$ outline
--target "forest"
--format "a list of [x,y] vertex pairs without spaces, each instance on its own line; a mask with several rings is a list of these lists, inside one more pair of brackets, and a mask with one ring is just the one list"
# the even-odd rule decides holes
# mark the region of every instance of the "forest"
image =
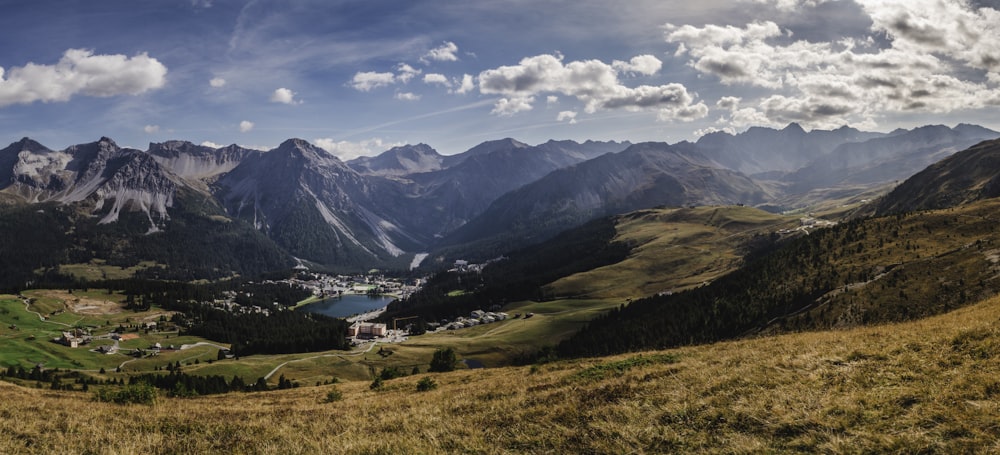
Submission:
[[491,262],[479,272],[443,271],[434,275],[422,289],[408,298],[392,302],[380,319],[389,322],[393,317],[419,316],[426,322],[450,319],[477,309],[489,310],[517,300],[547,300],[554,297],[543,293],[542,286],[559,278],[623,260],[631,249],[629,245],[613,241],[616,234],[614,218],[608,217],[590,222],[578,228],[567,231],[546,242],[510,253],[505,257]]
[[599,356],[646,349],[657,349],[719,341],[767,332],[773,333],[911,320],[942,313],[995,294],[999,286],[996,262],[988,260],[998,239],[996,224],[989,219],[990,206],[958,215],[948,212],[914,213],[850,221],[836,226],[818,230],[756,255],[739,269],[707,285],[672,295],[658,295],[634,301],[590,322],[588,326],[556,347],[559,357]]

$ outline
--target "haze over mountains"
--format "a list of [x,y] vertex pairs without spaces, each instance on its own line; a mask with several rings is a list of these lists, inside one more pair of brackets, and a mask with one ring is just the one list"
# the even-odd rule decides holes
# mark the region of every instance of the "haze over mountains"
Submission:
[[[740,134],[712,133],[691,144],[551,141],[535,146],[508,139],[485,142],[459,155],[443,156],[426,143],[396,147],[378,156],[343,161],[304,140],[292,139],[267,152],[235,146],[213,148],[182,141],[151,143],[146,151],[120,147],[108,138],[55,151],[26,137],[0,151],[0,190],[7,207],[3,216],[12,216],[16,208],[52,202],[79,215],[75,222],[112,226],[128,213],[131,236],[142,236],[147,244],[184,215],[249,226],[275,245],[286,257],[335,268],[405,267],[415,254],[446,247],[457,255],[484,256],[545,238],[594,217],[659,206],[730,204],[794,204],[799,195],[839,187],[859,192],[908,178],[928,165],[985,140],[1000,137],[1000,133],[973,125],[930,126],[887,133],[862,132],[851,128],[806,131],[794,123],[783,129],[752,128]],[[171,265],[138,249],[125,256]],[[91,258],[106,254],[94,249]],[[118,249],[134,248],[126,241]]]

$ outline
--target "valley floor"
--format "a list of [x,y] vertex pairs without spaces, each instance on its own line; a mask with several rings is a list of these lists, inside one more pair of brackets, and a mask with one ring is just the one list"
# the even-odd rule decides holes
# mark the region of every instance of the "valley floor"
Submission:
[[[379,391],[362,381],[281,391],[181,399],[159,398],[154,406],[95,403],[92,394],[31,389],[0,382],[0,453],[654,453],[687,452],[762,453],[802,452],[847,453],[988,453],[1000,451],[1000,297],[947,314],[914,322],[837,331],[794,334],[611,357],[565,361],[541,365],[418,375],[386,381]],[[420,393],[417,382],[430,377],[438,387]],[[340,399],[327,399],[339,391]]]

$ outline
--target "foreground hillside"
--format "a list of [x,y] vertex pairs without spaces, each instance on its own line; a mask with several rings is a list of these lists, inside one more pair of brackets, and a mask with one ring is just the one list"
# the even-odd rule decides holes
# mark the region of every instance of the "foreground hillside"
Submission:
[[[367,381],[271,392],[184,399],[161,398],[152,406],[97,403],[90,394],[28,389],[0,382],[0,453],[16,453],[510,453],[823,452],[971,453],[997,451],[1000,386],[1000,297],[946,314],[914,322],[837,331],[795,334],[596,359],[575,360],[527,367],[472,370],[388,380],[380,390],[371,390]],[[430,376],[438,387],[418,393],[417,382]],[[333,390],[341,393],[340,400],[328,400]]]

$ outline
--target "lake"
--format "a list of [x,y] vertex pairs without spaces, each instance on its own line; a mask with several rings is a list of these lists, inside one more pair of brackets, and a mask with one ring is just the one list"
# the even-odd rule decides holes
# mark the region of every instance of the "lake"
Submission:
[[327,315],[328,316],[342,318],[384,307],[394,300],[395,297],[382,296],[378,297],[370,297],[366,295],[357,295],[351,294],[334,298],[330,298],[303,306],[300,310]]

